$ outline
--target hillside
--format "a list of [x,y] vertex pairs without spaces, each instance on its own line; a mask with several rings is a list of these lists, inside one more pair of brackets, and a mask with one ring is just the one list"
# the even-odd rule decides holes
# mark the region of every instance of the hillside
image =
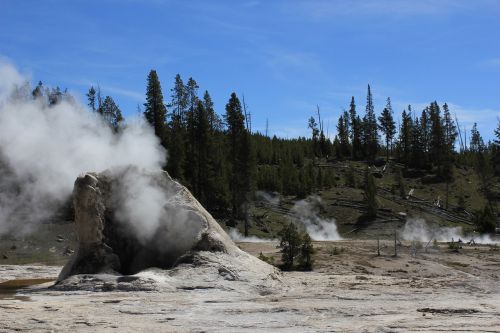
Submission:
[[[448,209],[436,207],[435,200],[440,197],[443,207],[446,194],[446,183],[426,184],[424,180],[425,176],[403,179],[406,194],[413,188],[413,195],[407,199],[400,196],[394,167],[387,167],[383,174],[371,169],[381,178],[376,178],[378,208],[376,220],[364,221],[362,217],[365,210],[363,183],[363,174],[366,164],[359,162],[346,161],[334,163],[323,163],[320,167],[330,169],[335,175],[335,186],[317,191],[307,199],[300,199],[293,196],[282,196],[277,194],[258,192],[249,212],[250,222],[249,235],[270,239],[277,238],[278,233],[287,222],[302,220],[294,206],[298,203],[307,202],[306,210],[310,210],[317,221],[328,221],[335,220],[340,237],[352,239],[393,239],[394,231],[401,232],[408,218],[422,218],[430,225],[445,227],[461,227],[465,234],[470,234],[475,230],[470,213],[482,208],[486,201],[483,194],[479,190],[479,180],[473,169],[456,168],[454,181],[449,184],[449,200]],[[76,240],[73,222],[60,216],[55,220],[39,225],[36,231],[23,235],[0,235],[0,263],[5,264],[21,264],[28,263],[63,264],[75,250]],[[347,186],[346,176],[350,169],[354,170],[355,187]],[[466,211],[458,208],[461,195],[465,198]],[[245,230],[241,220],[237,226],[241,234]],[[225,218],[217,221],[227,230]],[[499,193],[500,189],[495,187],[495,193]],[[500,202],[496,201],[497,209]],[[498,177],[494,182],[499,183]]]
[[[341,236],[346,238],[363,239],[392,237],[395,229],[401,229],[408,218],[421,218],[431,224],[448,227],[462,227],[465,233],[470,233],[476,229],[473,222],[473,213],[483,208],[487,201],[480,189],[480,180],[472,168],[455,168],[453,181],[448,184],[448,206],[446,210],[446,183],[425,183],[431,175],[424,173],[420,176],[402,178],[406,197],[401,197],[397,177],[397,169],[395,165],[384,168],[371,167],[371,171],[376,175],[378,210],[376,219],[368,221],[362,219],[365,209],[363,174],[367,164],[361,162],[346,161],[334,163],[320,163],[322,169],[332,170],[335,175],[336,186],[317,191],[311,195],[321,197],[320,216],[326,219],[335,219]],[[252,211],[253,223],[249,234],[267,238],[274,238],[285,223],[291,219],[298,219],[292,208],[299,199],[293,196],[281,196],[276,193],[270,197],[258,196]],[[355,187],[348,185],[348,173],[354,169]],[[498,199],[500,193],[500,188],[496,184],[491,190]],[[492,183],[499,184],[500,180],[496,177]],[[497,199],[494,203],[498,211],[499,203]],[[240,223],[239,228],[242,233],[244,228]],[[413,188],[412,196],[406,196]],[[461,208],[461,204],[465,204],[465,209]],[[436,206],[439,198],[440,207]]]

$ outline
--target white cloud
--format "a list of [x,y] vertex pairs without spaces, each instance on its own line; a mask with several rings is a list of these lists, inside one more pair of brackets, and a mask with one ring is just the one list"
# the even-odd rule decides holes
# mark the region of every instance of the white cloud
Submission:
[[145,94],[137,91],[127,89],[117,86],[104,83],[104,84],[99,82],[95,82],[91,80],[84,79],[82,80],[63,80],[64,82],[81,86],[89,88],[92,86],[100,88],[102,93],[103,97],[107,95],[117,95],[127,97],[136,101],[140,102],[145,100]]
[[490,0],[477,1],[473,2],[461,0],[421,0],[417,1],[411,0],[384,0],[370,1],[360,0],[340,1],[316,0],[314,1],[308,1],[300,2],[298,8],[301,12],[310,17],[318,19],[349,15],[383,15],[398,16],[421,15],[438,15],[447,13],[451,11],[463,9],[469,10],[475,7],[492,4]]
[[489,69],[500,69],[500,58],[492,58],[480,62],[477,64],[481,67],[485,67]]

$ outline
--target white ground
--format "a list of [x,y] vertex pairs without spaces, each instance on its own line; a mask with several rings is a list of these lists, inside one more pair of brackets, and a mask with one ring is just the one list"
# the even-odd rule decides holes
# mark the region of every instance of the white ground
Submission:
[[[223,279],[215,282],[203,276],[189,273],[183,275],[185,280],[172,282],[167,273],[154,270],[138,274],[154,287],[155,291],[121,291],[99,292],[77,291],[55,291],[46,288],[50,283],[19,292],[30,299],[0,294],[0,332],[25,331],[34,332],[69,331],[118,332],[368,332],[500,332],[500,251],[487,247],[466,248],[459,254],[449,252],[444,246],[428,253],[420,253],[413,257],[409,255],[409,248],[401,247],[398,259],[390,256],[390,243],[383,244],[381,257],[373,256],[374,242],[360,241],[330,243],[317,243],[316,270],[312,272],[298,272],[282,273],[282,282],[271,289],[259,288],[244,281]],[[0,266],[0,282],[15,279],[56,277],[61,267],[39,266]],[[273,243],[261,244],[239,244],[249,252],[257,255],[261,250],[268,255],[276,251]],[[332,255],[332,244],[342,250],[340,254]]]

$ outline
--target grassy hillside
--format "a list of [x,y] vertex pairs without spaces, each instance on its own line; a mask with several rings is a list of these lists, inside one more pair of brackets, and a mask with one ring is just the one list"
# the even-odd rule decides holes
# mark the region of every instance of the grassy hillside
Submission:
[[[484,195],[480,190],[480,181],[472,169],[459,168],[454,171],[454,180],[449,185],[448,209],[445,209],[446,183],[427,184],[425,174],[412,178],[402,178],[406,194],[413,188],[413,196],[406,198],[401,197],[398,185],[396,167],[387,167],[383,173],[381,168],[370,170],[376,175],[377,199],[379,206],[376,220],[366,221],[362,219],[365,207],[363,184],[363,174],[367,164],[360,162],[346,161],[342,162],[321,164],[322,168],[331,169],[335,175],[335,186],[315,192],[321,199],[321,204],[318,208],[318,217],[325,219],[335,219],[340,234],[343,238],[362,239],[390,239],[396,230],[400,230],[404,225],[408,217],[424,218],[428,223],[444,226],[461,226],[467,234],[475,229],[469,213],[482,208],[486,202]],[[38,262],[48,264],[60,264],[65,262],[76,246],[76,236],[74,230],[74,223],[60,222],[42,224],[30,234],[20,236],[12,235],[4,235],[0,237],[0,263],[5,264]],[[293,196],[283,196],[271,193],[272,199],[264,199],[262,195],[257,197],[250,210],[250,234],[263,238],[276,238],[278,233],[286,223],[299,218],[293,208],[300,199]],[[355,182],[354,187],[348,181],[349,170],[353,170]],[[460,197],[464,197],[466,210],[459,209]],[[438,208],[434,204],[439,196],[443,207]],[[241,220],[236,227],[243,233],[243,224]],[[225,219],[218,220],[225,227]],[[500,184],[500,180],[496,178],[494,184]],[[500,192],[499,188],[494,186],[494,191]]]
[[[336,185],[330,188],[318,191],[313,194],[321,197],[323,203],[320,210],[321,218],[335,218],[340,233],[343,237],[358,238],[391,237],[395,229],[401,228],[408,217],[423,218],[429,223],[444,226],[461,226],[465,232],[471,232],[475,229],[472,220],[472,213],[483,208],[487,201],[480,189],[480,180],[474,171],[470,168],[455,168],[453,181],[448,184],[448,206],[446,210],[447,183],[427,183],[431,175],[424,173],[415,177],[403,177],[402,182],[404,186],[406,196],[401,197],[397,177],[397,166],[388,166],[383,173],[383,167],[369,169],[376,175],[377,197],[378,204],[377,219],[370,221],[364,221],[362,217],[365,209],[363,174],[367,164],[360,162],[346,161],[335,163],[323,163],[322,168],[334,170]],[[273,239],[284,223],[297,218],[292,209],[298,198],[290,196],[282,196],[279,204],[261,198],[256,201],[251,213],[253,223],[250,229],[250,234]],[[353,170],[355,182],[354,186],[348,181],[350,170]],[[406,197],[411,189],[413,189],[412,196]],[[243,232],[243,226],[240,222],[239,229]],[[498,177],[493,183],[500,184]],[[492,190],[500,193],[499,187]],[[465,208],[461,208],[461,197]],[[440,208],[436,205],[439,198]],[[495,204],[498,211],[498,200]]]

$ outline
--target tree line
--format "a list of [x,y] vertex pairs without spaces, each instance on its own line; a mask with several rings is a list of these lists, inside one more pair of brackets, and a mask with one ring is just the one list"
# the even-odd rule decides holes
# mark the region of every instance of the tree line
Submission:
[[[453,180],[453,168],[458,165],[474,166],[482,176],[483,186],[486,191],[495,174],[499,174],[500,148],[500,121],[495,134],[498,139],[485,144],[475,124],[467,144],[466,133],[461,133],[457,118],[452,116],[448,105],[432,102],[419,113],[415,112],[410,105],[402,112],[400,122],[397,127],[390,98],[377,118],[371,88],[368,84],[364,115],[359,113],[353,96],[348,109],[341,113],[337,125],[337,133],[332,141],[325,135],[319,107],[315,116],[310,117],[307,124],[312,136],[287,139],[251,132],[246,106],[234,92],[230,96],[221,117],[215,110],[213,102],[207,89],[200,95],[198,83],[191,77],[185,83],[178,73],[170,90],[169,100],[165,101],[157,71],[151,70],[147,78],[146,100],[143,114],[168,152],[168,157],[165,168],[171,176],[185,184],[204,206],[217,217],[228,217],[227,224],[234,227],[238,221],[247,221],[248,207],[256,190],[273,191],[302,198],[316,191],[335,186],[337,179],[332,169],[324,166],[338,160],[351,160],[364,161],[368,164],[394,162],[402,165],[402,176],[423,173],[435,174],[430,181],[447,183]],[[99,92],[92,87],[88,92],[89,106],[93,111],[108,115],[109,123],[116,124],[123,120],[122,116],[105,102],[100,102]],[[365,174],[365,192],[374,193],[374,186],[370,176]]]
[[[147,77],[146,100],[143,106],[143,116],[153,128],[162,145],[168,150],[168,156],[165,167],[169,174],[189,188],[198,200],[215,216],[227,218],[227,224],[234,227],[238,221],[246,221],[248,216],[248,204],[252,201],[255,190],[275,191],[288,195],[304,197],[318,189],[334,186],[334,176],[331,170],[323,170],[314,164],[310,139],[302,138],[292,139],[270,138],[259,133],[251,133],[249,126],[249,118],[245,111],[245,105],[233,91],[225,107],[225,113],[221,116],[215,112],[213,102],[207,89],[200,95],[198,83],[191,77],[185,82],[178,73],[175,77],[168,101],[164,97],[160,80],[156,71],[152,69]],[[104,102],[100,102],[99,89],[91,87],[87,94],[89,108],[94,112],[105,114],[102,110]],[[123,118],[114,117],[115,113],[111,113],[107,120],[113,124],[121,122]]]
[[[227,219],[227,225],[234,226],[240,221],[247,221],[249,208],[256,190],[270,191],[301,198],[317,191],[335,186],[339,179],[329,166],[339,160],[355,160],[373,164],[390,162],[399,164],[397,177],[402,184],[402,177],[423,174],[434,174],[427,182],[449,182],[453,180],[454,168],[458,166],[474,167],[480,177],[482,190],[489,203],[499,200],[493,190],[494,177],[500,175],[500,119],[495,130],[493,141],[485,143],[475,123],[470,133],[460,128],[457,117],[452,115],[448,105],[432,102],[420,112],[415,112],[410,105],[403,110],[397,127],[390,97],[377,118],[370,85],[368,89],[364,114],[359,113],[353,96],[348,109],[339,116],[336,134],[332,140],[325,134],[319,106],[314,116],[308,119],[307,126],[311,131],[311,136],[286,139],[251,131],[249,115],[244,104],[234,92],[229,97],[223,114],[219,116],[207,89],[200,94],[198,83],[191,77],[185,83],[179,74],[175,76],[168,100],[164,99],[161,84],[156,71],[151,70],[147,78],[146,99],[141,112],[169,154],[164,166],[171,176],[186,185],[204,206],[217,217]],[[118,132],[125,122],[121,110],[111,96],[102,97],[100,87],[90,87],[86,95],[89,109],[102,117],[114,131]],[[43,100],[49,107],[65,100],[72,102],[73,98],[65,89],[45,87],[41,81],[32,89],[28,83],[14,90],[13,98],[30,98]],[[368,172],[365,176],[365,195],[367,201],[375,202],[376,185]],[[493,205],[489,204],[476,216],[495,216]],[[367,217],[376,215],[376,208],[367,209]]]

